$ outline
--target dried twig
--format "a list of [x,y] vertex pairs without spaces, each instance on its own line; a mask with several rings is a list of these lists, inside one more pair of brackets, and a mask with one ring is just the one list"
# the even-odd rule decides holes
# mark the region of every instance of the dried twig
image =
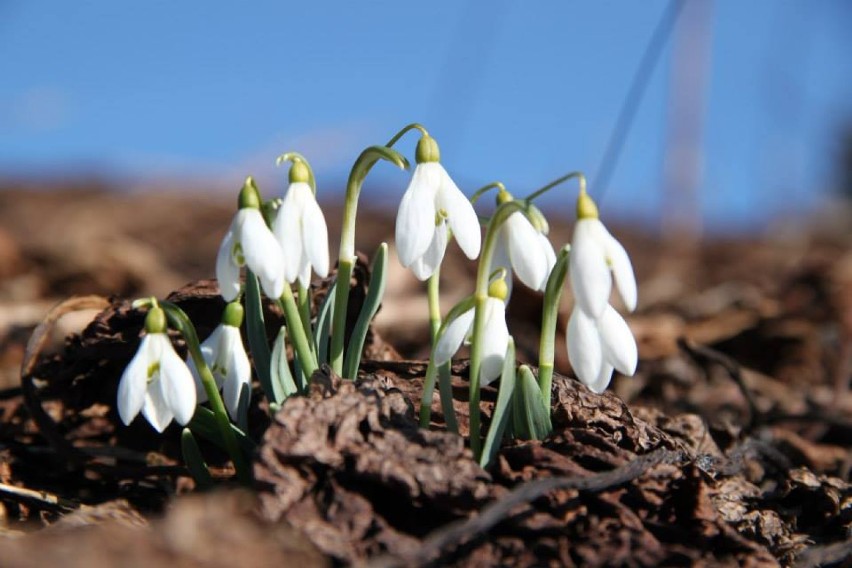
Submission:
[[408,566],[422,565],[434,562],[453,550],[459,544],[488,531],[508,518],[514,509],[520,505],[531,502],[555,490],[573,489],[583,492],[598,492],[618,486],[638,478],[650,468],[662,463],[676,463],[685,459],[684,452],[662,449],[658,449],[624,465],[609,471],[584,477],[555,477],[531,481],[520,486],[499,500],[485,507],[479,516],[450,524],[434,532],[426,538],[420,548],[406,557],[383,557],[375,559],[370,565],[375,568],[381,567]]
[[16,501],[27,503],[43,509],[49,509],[55,511],[71,511],[81,507],[78,503],[44,491],[33,490],[2,483],[0,483],[0,491],[5,497],[10,498]]

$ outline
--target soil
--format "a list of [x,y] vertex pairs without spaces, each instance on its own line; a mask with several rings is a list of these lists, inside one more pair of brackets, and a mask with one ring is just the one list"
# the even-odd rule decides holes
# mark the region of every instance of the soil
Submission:
[[[557,341],[557,373],[553,388],[553,433],[543,441],[506,440],[493,467],[479,468],[461,437],[446,431],[436,392],[429,431],[417,427],[428,341],[424,287],[393,261],[384,304],[370,336],[358,381],[344,381],[325,368],[314,374],[309,396],[289,398],[272,417],[256,384],[248,429],[258,445],[253,455],[254,487],[240,489],[224,453],[201,442],[217,486],[212,492],[198,492],[180,460],[180,428],[174,425],[160,436],[141,419],[125,428],[114,410],[118,379],[138,344],[143,318],[129,303],[141,295],[167,296],[188,311],[202,339],[216,326],[223,304],[211,275],[216,249],[232,214],[232,200],[192,195],[118,194],[94,190],[40,191],[10,188],[0,194],[0,561],[3,566],[69,565],[284,566],[368,565],[373,566],[620,566],[696,565],[717,566],[852,566],[852,393],[852,234],[847,227],[803,229],[781,236],[721,241],[667,240],[613,228],[632,256],[640,283],[640,308],[627,318],[639,342],[640,362],[636,377],[616,377],[606,394],[594,394],[573,378],[563,344],[571,297],[566,292]],[[516,282],[508,321],[522,360],[535,363],[542,298]],[[365,252],[393,236],[393,213],[363,211],[356,241]],[[453,253],[443,271],[447,306],[470,291],[474,267]],[[462,355],[453,365],[453,395],[462,436],[468,435],[467,364]],[[481,405],[486,429],[498,393],[494,384],[483,391]],[[363,262],[352,283],[355,307],[370,277]],[[568,242],[570,222],[552,221],[554,243]],[[268,333],[273,338],[282,315],[267,305]],[[315,297],[327,292],[329,280],[315,281]],[[328,227],[340,224],[332,211]]]

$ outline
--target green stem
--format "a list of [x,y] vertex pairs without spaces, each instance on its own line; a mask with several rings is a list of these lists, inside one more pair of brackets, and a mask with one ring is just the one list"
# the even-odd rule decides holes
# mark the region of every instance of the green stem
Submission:
[[573,178],[578,178],[580,186],[580,193],[586,193],[586,179],[584,174],[578,170],[567,174],[549,183],[543,187],[529,195],[524,199],[527,201],[532,201],[541,195],[560,184]]
[[[449,432],[458,433],[458,426],[452,402],[452,386],[450,361],[438,366],[439,393],[446,426]],[[427,287],[429,310],[431,343],[433,351],[437,343],[438,334],[442,324],[440,305],[440,264],[429,279]],[[429,426],[431,415],[431,404],[425,405],[425,420],[424,417],[424,406],[421,406],[421,427],[425,421],[425,427]],[[433,375],[428,397],[430,404],[432,394],[431,390],[434,385],[434,377]]]
[[276,158],[276,166],[279,166],[284,163],[289,161],[294,163],[298,161],[304,164],[307,168],[309,177],[308,182],[314,194],[316,194],[316,183],[314,174],[309,162],[305,159],[303,155],[297,152],[288,152],[281,155]]
[[202,354],[197,335],[193,326],[187,315],[175,304],[168,302],[161,302],[161,306],[165,311],[170,322],[183,335],[189,352],[198,371],[226,449],[234,464],[237,475],[241,482],[247,485],[252,485],[252,474],[238,443],[214,378]]
[[305,333],[305,328],[302,322],[296,302],[291,289],[289,285],[285,285],[283,294],[278,301],[279,305],[284,312],[287,325],[301,368],[304,372],[306,377],[310,378],[313,373],[317,368],[316,359],[312,350],[309,342]]
[[490,190],[493,189],[498,189],[502,191],[506,191],[504,184],[498,181],[486,185],[477,190],[472,196],[470,200],[472,204],[476,203],[480,197]]
[[[313,337],[313,331],[311,325],[311,311],[310,292],[309,287],[303,286],[299,281],[298,288],[298,309],[305,333],[307,337]],[[311,350],[316,358],[316,347],[313,342],[309,342]]]
[[372,146],[362,152],[353,166],[348,179],[343,216],[336,288],[330,359],[333,371],[341,374],[343,365],[345,325],[350,288],[349,283],[355,262],[355,228],[358,200],[365,178],[374,165],[380,160],[390,161],[402,169],[408,169],[409,165],[405,157],[390,148],[382,146]]
[[539,355],[539,371],[538,382],[545,405],[549,413],[551,406],[551,389],[554,364],[555,350],[554,346],[555,342],[556,327],[562,290],[568,270],[570,253],[570,245],[567,245],[560,250],[555,264],[548,279],[544,296]]
[[411,123],[402,128],[398,133],[393,136],[385,146],[390,148],[400,139],[408,132],[414,129],[418,130],[424,136],[428,136],[428,131],[421,124],[417,123]]
[[476,460],[480,460],[481,448],[480,415],[479,403],[480,397],[480,382],[479,377],[482,355],[482,338],[484,330],[484,311],[488,295],[488,290],[492,259],[497,240],[499,229],[512,213],[525,210],[526,201],[511,200],[499,205],[495,211],[488,225],[478,267],[474,299],[474,317],[473,332],[471,338],[471,347],[469,381],[470,444]]

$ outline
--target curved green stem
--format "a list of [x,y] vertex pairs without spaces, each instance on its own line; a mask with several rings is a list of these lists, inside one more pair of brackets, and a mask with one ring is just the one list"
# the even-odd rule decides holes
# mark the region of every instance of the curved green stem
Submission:
[[545,405],[549,412],[551,405],[551,389],[554,366],[555,348],[555,337],[560,301],[564,283],[568,271],[570,252],[570,245],[565,245],[558,254],[556,262],[548,279],[544,295],[539,354],[539,371],[538,382]]
[[[458,433],[458,427],[452,402],[452,384],[450,363],[446,362],[438,367],[439,393],[446,426],[449,432]],[[440,306],[440,265],[438,265],[428,281],[428,295],[431,343],[434,352],[442,324]],[[428,427],[431,413],[431,404],[421,405],[421,426]],[[429,372],[427,369],[427,378],[426,383],[429,387],[428,399],[431,403],[432,389],[434,385],[434,375],[429,382]],[[425,389],[424,390],[424,400],[426,400]]]
[[[297,291],[298,309],[305,333],[306,337],[309,338],[313,336],[313,331],[311,325],[311,310],[310,291],[309,287],[303,285],[299,282]],[[316,357],[316,347],[312,342],[308,341],[309,344],[313,353]]]
[[353,165],[347,184],[342,226],[336,289],[330,357],[332,369],[338,374],[342,373],[343,364],[345,327],[351,276],[355,261],[355,224],[358,200],[363,183],[368,173],[379,160],[385,160],[393,163],[401,169],[409,169],[409,164],[406,158],[391,148],[380,146],[373,146],[364,150]]
[[252,473],[239,446],[213,375],[202,354],[196,331],[187,315],[175,304],[165,301],[160,304],[173,327],[180,332],[186,342],[187,348],[199,374],[227,452],[234,464],[237,475],[241,482],[247,485],[252,484]]
[[501,182],[497,181],[486,185],[477,190],[472,196],[470,200],[472,204],[476,203],[480,197],[490,190],[493,189],[498,189],[502,191],[506,191],[504,184]]
[[475,459],[479,460],[481,452],[480,413],[479,405],[480,393],[480,382],[479,378],[482,356],[482,338],[484,330],[484,310],[488,295],[489,280],[491,273],[491,263],[499,232],[498,230],[511,214],[525,209],[526,205],[524,201],[512,200],[499,205],[495,211],[488,225],[477,271],[476,284],[474,298],[474,321],[471,345],[469,381],[470,443]]
[[278,302],[284,312],[287,325],[300,366],[304,373],[308,380],[317,368],[316,358],[307,337],[300,313],[291,289],[289,285],[285,285],[282,295]]
[[390,148],[398,141],[408,132],[414,129],[418,130],[424,136],[428,136],[428,131],[421,124],[417,123],[411,123],[402,128],[398,133],[393,136],[385,146]]
[[543,194],[564,182],[574,178],[578,178],[581,194],[586,192],[586,179],[584,174],[578,170],[567,174],[551,182],[527,196],[524,200],[528,201],[532,201]]
[[282,154],[276,158],[276,166],[279,166],[288,161],[294,163],[298,161],[304,164],[308,171],[309,177],[308,182],[314,194],[316,194],[316,183],[314,173],[308,161],[304,157],[303,155],[297,152],[289,152]]

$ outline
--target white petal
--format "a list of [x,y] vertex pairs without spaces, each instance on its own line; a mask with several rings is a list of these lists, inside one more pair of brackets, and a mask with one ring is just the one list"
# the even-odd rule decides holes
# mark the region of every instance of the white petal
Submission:
[[159,432],[163,432],[173,419],[173,414],[166,403],[164,395],[162,391],[162,382],[161,377],[158,373],[155,379],[148,384],[145,403],[142,409],[142,414],[154,428]]
[[185,362],[190,371],[194,381],[196,392],[197,403],[201,404],[208,401],[208,397],[196,365],[191,357],[188,356]]
[[273,234],[267,227],[259,210],[251,208],[245,208],[238,213],[242,218],[237,235],[246,260],[246,264],[258,277],[264,292],[269,298],[276,299],[282,295],[285,281],[284,275],[283,256],[281,248]]
[[442,223],[435,229],[432,241],[429,247],[422,257],[414,261],[410,267],[417,278],[423,281],[427,280],[435,271],[440,264],[444,256],[448,239],[448,231],[446,223]]
[[302,233],[299,220],[301,213],[289,190],[284,200],[273,223],[273,231],[282,251],[285,277],[288,282],[294,282],[298,274],[298,268],[302,262],[302,244],[301,237]]
[[595,323],[576,303],[570,318],[566,337],[569,360],[580,381],[588,386],[594,382],[601,370],[603,362],[601,343]]
[[397,250],[400,262],[403,266],[408,267],[417,259],[423,256],[432,241],[435,225],[435,197],[438,187],[438,183],[434,171],[426,167],[429,164],[418,164],[415,169],[410,183],[402,199],[396,220],[395,237]]
[[487,385],[501,375],[509,338],[505,317],[505,305],[502,300],[490,297],[486,300],[480,378],[481,385]]
[[491,272],[493,273],[500,269],[504,269],[506,274],[505,282],[507,287],[507,294],[504,303],[508,303],[512,293],[513,287],[512,266],[506,242],[507,238],[505,225],[500,228],[500,234],[497,236],[491,263]]
[[552,245],[547,236],[541,233],[537,233],[540,249],[544,252],[546,267],[545,275],[538,289],[540,291],[544,291],[553,268],[556,262],[556,255]]
[[216,265],[216,275],[221,294],[226,301],[232,301],[239,293],[240,289],[239,266],[235,263],[232,255],[234,244],[234,222],[231,226],[228,231],[220,246],[217,256]]
[[613,273],[617,290],[628,311],[634,311],[637,304],[637,287],[633,268],[629,256],[624,248],[601,224],[599,231],[604,248],[607,260]]
[[160,376],[161,390],[165,403],[180,425],[185,425],[191,420],[196,408],[196,393],[193,379],[187,366],[170,345],[168,349],[164,349],[161,359],[161,372]]
[[129,425],[137,415],[144,404],[148,378],[148,369],[159,359],[159,351],[155,343],[151,341],[152,334],[143,336],[136,353],[124,371],[119,383],[117,399],[117,407],[120,418],[125,425]]
[[239,333],[239,329],[231,326],[226,326],[228,335],[228,349],[227,373],[223,390],[223,401],[232,419],[237,421],[240,393],[244,384],[250,385],[251,373],[250,364]]
[[465,338],[469,335],[474,318],[474,310],[470,309],[449,323],[437,343],[434,350],[434,361],[436,365],[441,365],[449,361],[458,350]]
[[324,215],[312,194],[306,197],[304,216],[302,220],[302,240],[305,254],[310,261],[316,274],[324,279],[329,273],[328,231]]
[[604,362],[598,375],[591,383],[587,384],[587,387],[592,391],[599,394],[605,391],[611,380],[613,371],[613,367],[610,363]]
[[298,274],[297,279],[299,281],[300,285],[306,288],[310,286],[311,280],[311,265],[305,256],[304,261],[302,266]]
[[481,246],[481,231],[479,221],[472,204],[456,185],[440,163],[434,162],[434,167],[440,171],[441,181],[440,187],[436,197],[436,207],[446,210],[448,222],[455,238],[465,255],[470,259],[478,258]]
[[597,324],[601,339],[604,360],[608,362],[624,375],[631,376],[635,373],[638,360],[638,351],[634,337],[628,325],[615,309],[608,305]]
[[540,245],[537,232],[524,215],[519,212],[514,212],[506,221],[505,225],[509,255],[515,272],[523,283],[531,289],[539,290],[542,281],[546,280],[547,270],[547,257]]
[[607,265],[603,248],[595,237],[595,223],[600,224],[597,219],[582,219],[576,222],[569,264],[571,281],[577,304],[592,318],[599,317],[608,303],[612,284],[612,279]]

